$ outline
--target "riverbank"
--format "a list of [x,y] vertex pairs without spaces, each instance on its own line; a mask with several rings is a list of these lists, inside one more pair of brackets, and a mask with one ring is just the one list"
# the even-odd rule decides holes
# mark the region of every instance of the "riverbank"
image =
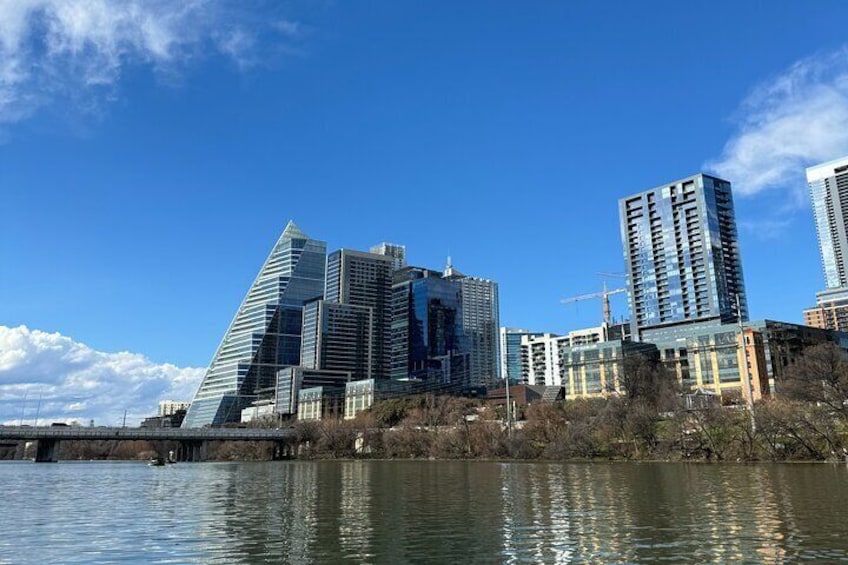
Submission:
[[[475,400],[427,395],[381,402],[352,420],[299,421],[293,424],[292,454],[298,459],[525,460],[552,461],[845,461],[848,455],[846,421],[841,414],[819,404],[785,400],[759,401],[751,411],[742,406],[709,406],[696,410],[664,409],[643,400],[619,397],[534,404],[519,412],[520,420],[508,429],[499,409]],[[59,457],[64,460],[145,460],[178,449],[177,442],[121,441],[62,441]],[[270,442],[208,442],[207,461],[252,461],[273,459],[276,446]],[[22,459],[34,456],[34,443],[28,453],[24,444],[0,448],[0,459]],[[279,421],[264,424],[279,427]]]

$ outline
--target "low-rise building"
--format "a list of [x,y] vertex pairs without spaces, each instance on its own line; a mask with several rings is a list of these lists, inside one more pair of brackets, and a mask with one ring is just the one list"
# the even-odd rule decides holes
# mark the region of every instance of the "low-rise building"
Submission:
[[344,413],[345,387],[318,386],[314,387],[301,389],[298,393],[298,420],[305,421],[312,421],[330,418],[340,419]]
[[345,390],[344,419],[353,419],[361,412],[368,409],[376,402],[384,399],[408,395],[413,393],[413,383],[386,379],[367,379],[363,380],[347,382]]

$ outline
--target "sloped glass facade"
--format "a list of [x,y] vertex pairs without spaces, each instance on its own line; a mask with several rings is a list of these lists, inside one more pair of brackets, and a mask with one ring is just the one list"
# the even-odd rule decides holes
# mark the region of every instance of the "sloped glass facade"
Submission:
[[298,365],[300,359],[301,335],[304,304],[323,295],[326,258],[326,243],[308,238],[293,222],[289,222],[249,290],[216,352],[183,422],[183,427],[216,426],[239,420],[241,411],[255,399],[257,390],[275,386],[277,373],[282,367]]

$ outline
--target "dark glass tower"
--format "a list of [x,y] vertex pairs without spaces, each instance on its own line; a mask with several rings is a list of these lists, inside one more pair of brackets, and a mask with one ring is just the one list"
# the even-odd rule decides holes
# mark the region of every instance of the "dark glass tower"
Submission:
[[183,422],[183,427],[215,426],[239,420],[241,409],[247,406],[255,397],[257,390],[275,386],[277,371],[285,366],[298,365],[300,358],[303,305],[323,294],[326,254],[326,243],[308,238],[293,222],[289,222],[249,290],[216,352]]
[[444,279],[440,272],[410,266],[395,273],[393,293],[391,377],[395,379],[412,379],[423,382],[428,389],[435,390],[459,389],[469,385],[470,357],[462,326],[463,315],[461,286],[458,282]]

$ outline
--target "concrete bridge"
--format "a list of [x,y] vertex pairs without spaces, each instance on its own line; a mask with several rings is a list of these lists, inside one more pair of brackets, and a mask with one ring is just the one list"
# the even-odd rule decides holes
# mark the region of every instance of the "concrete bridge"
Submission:
[[291,453],[292,441],[295,435],[291,428],[270,429],[264,428],[162,428],[90,427],[53,426],[49,427],[14,426],[0,426],[0,441],[37,441],[36,462],[54,462],[58,460],[60,441],[65,440],[85,441],[104,440],[137,440],[178,442],[179,446],[176,452],[176,460],[190,462],[206,460],[208,441],[269,441],[275,443],[275,454],[281,458]]

